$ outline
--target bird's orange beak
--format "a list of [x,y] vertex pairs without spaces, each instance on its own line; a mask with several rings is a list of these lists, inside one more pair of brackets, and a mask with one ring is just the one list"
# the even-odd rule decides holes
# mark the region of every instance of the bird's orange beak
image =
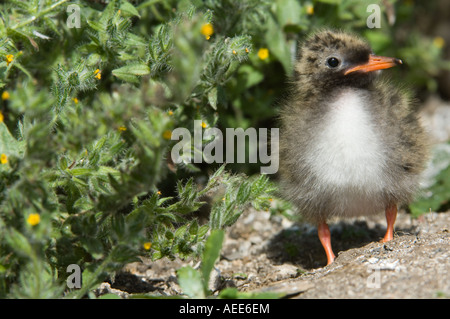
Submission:
[[345,71],[345,75],[356,71],[369,72],[377,70],[385,69],[390,68],[403,63],[402,60],[395,58],[381,56],[371,55],[369,56],[369,60],[367,63],[355,66]]

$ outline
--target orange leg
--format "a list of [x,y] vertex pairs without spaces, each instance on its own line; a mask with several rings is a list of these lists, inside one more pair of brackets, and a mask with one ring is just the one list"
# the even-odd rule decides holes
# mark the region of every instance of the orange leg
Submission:
[[331,243],[331,236],[330,231],[328,225],[324,222],[323,222],[318,225],[318,235],[326,254],[327,258],[327,265],[331,264],[334,260],[335,256],[332,250]]
[[388,206],[385,211],[386,218],[387,224],[387,230],[385,235],[381,242],[383,243],[389,241],[393,239],[394,229],[394,224],[396,219],[397,213],[397,205],[393,204],[393,205]]

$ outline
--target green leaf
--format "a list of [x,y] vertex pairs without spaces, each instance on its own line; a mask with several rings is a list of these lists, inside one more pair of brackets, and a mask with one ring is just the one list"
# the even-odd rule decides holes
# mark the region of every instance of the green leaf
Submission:
[[83,270],[82,275],[82,288],[76,292],[78,292],[78,297],[81,298],[88,291],[98,285],[103,281],[106,274],[105,273],[103,268],[102,270],[102,265],[98,265],[97,268],[93,265],[91,264],[90,266]]
[[208,101],[211,106],[214,110],[218,110],[217,109],[218,91],[216,87],[214,87],[208,94]]
[[284,33],[281,28],[278,24],[273,18],[269,18],[267,22],[268,27],[268,31],[265,35],[268,46],[270,53],[277,57],[283,66],[286,73],[291,75],[292,69],[292,63],[291,58],[290,47],[292,43],[287,41]]
[[278,0],[278,5],[276,6],[277,10],[277,17],[278,21],[282,27],[283,26],[289,24],[296,24],[300,23],[300,15],[301,9],[300,4],[298,1],[294,0]]
[[22,156],[24,149],[24,142],[20,142],[18,141],[12,136],[4,122],[0,122],[0,154],[6,154],[8,157],[13,155],[16,156]]
[[107,294],[102,295],[97,299],[121,299],[121,297],[115,294],[111,293],[107,293]]
[[206,291],[209,280],[209,277],[212,270],[216,261],[219,257],[224,237],[224,230],[215,230],[211,232],[211,233],[206,242],[204,251],[203,253],[201,269],[203,281],[205,285],[205,289]]
[[122,0],[120,8],[120,10],[133,16],[136,16],[140,18],[139,12],[137,10],[132,4],[127,1]]
[[198,236],[201,237],[205,236],[209,229],[209,226],[208,225],[204,225],[200,227],[198,231]]
[[145,64],[132,64],[113,70],[112,73],[113,75],[122,80],[130,82],[135,82],[139,79],[136,77],[150,74],[150,68]]
[[178,282],[180,286],[185,294],[192,298],[196,298],[203,299],[205,298],[204,285],[202,279],[201,274],[190,266],[185,266],[187,267],[183,267],[177,271]]
[[252,188],[246,181],[239,186],[237,194],[236,199],[238,203],[243,204],[248,200],[251,194]]
[[174,236],[178,238],[184,236],[187,230],[188,225],[186,225],[188,224],[184,225],[180,227],[175,231]]
[[120,244],[115,246],[114,247],[110,253],[109,257],[112,262],[117,263],[123,264],[138,261],[140,260],[137,257],[137,251],[130,247],[129,246]]
[[422,190],[420,197],[410,204],[410,207],[413,217],[418,217],[423,214],[429,212],[430,208],[433,211],[437,211],[444,205],[448,203],[450,186],[450,143],[442,143],[434,146],[432,153],[432,158],[427,169],[426,170],[423,175],[422,185],[426,188]]
[[68,165],[67,158],[63,156],[60,159],[59,164],[59,168],[62,170],[64,170],[68,168]]
[[112,229],[113,229],[119,240],[122,240],[126,234],[125,218],[120,214],[116,214],[118,215],[113,216],[111,222]]
[[242,89],[247,89],[261,82],[264,78],[264,74],[250,65],[246,64],[243,64],[239,69],[238,73],[240,77],[241,78],[245,80],[245,84],[243,85]]
[[104,253],[103,246],[100,240],[96,238],[81,238],[80,241],[82,245],[86,250],[87,252],[91,254],[93,258],[98,259],[102,258]]
[[95,21],[87,20],[87,24],[93,29],[98,32],[105,32],[106,30],[106,25],[103,24],[103,23]]
[[421,196],[409,206],[411,210],[413,217],[417,217],[430,211],[437,211],[444,205],[448,203],[448,199],[450,187],[450,165],[445,170],[441,171],[435,184],[423,191],[424,194]]
[[113,70],[112,73],[117,76],[119,74],[125,74],[123,73],[130,74],[140,76],[146,75],[150,73],[150,68],[145,64],[130,64],[132,65],[127,65],[118,69]]
[[73,176],[90,176],[93,171],[92,169],[88,168],[74,168],[65,170]]
[[14,228],[10,228],[5,237],[6,240],[13,250],[20,255],[28,257],[32,255],[32,248],[27,238]]
[[198,224],[197,220],[193,220],[195,221],[190,225],[189,230],[189,234],[192,235],[197,235],[198,231]]

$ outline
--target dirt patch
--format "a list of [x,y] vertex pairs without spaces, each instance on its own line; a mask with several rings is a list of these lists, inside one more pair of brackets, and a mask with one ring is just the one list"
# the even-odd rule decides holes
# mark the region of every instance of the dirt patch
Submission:
[[[235,287],[242,291],[278,291],[286,293],[289,298],[450,298],[450,232],[450,213],[430,213],[416,220],[405,213],[400,213],[397,220],[394,240],[384,244],[378,242],[385,233],[385,223],[383,215],[371,220],[359,218],[330,224],[333,248],[337,256],[334,263],[324,268],[326,258],[317,236],[315,228],[307,224],[296,224],[280,216],[270,216],[268,212],[248,211],[227,232],[220,260],[217,263],[210,282],[210,289],[217,291],[226,287]],[[165,296],[183,293],[176,281],[176,270],[186,264],[197,266],[198,262],[165,259],[154,262],[143,258],[142,262],[129,264],[116,277],[112,284],[104,283],[98,293],[114,292],[126,298],[130,293],[148,293]]]

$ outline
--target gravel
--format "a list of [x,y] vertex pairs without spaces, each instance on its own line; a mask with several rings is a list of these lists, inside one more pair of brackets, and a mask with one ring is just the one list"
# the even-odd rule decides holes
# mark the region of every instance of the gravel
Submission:
[[[369,220],[361,218],[336,222],[330,225],[333,247],[337,257],[334,263],[325,267],[326,258],[316,234],[315,228],[308,224],[292,222],[280,216],[273,217],[267,212],[249,210],[231,227],[227,230],[221,256],[211,276],[210,289],[216,292],[226,287],[235,287],[241,291],[269,291],[285,293],[285,298],[450,298],[450,233],[450,212],[425,214],[418,219],[412,219],[409,214],[401,211],[397,220],[394,240],[384,244],[378,242],[384,236],[385,226],[384,216],[380,216]],[[154,262],[143,258],[141,262],[129,264],[116,277],[114,282],[103,284],[98,294],[110,292],[126,298],[132,293],[145,293],[164,296],[180,295],[182,292],[176,281],[176,270],[185,265],[197,266],[198,261],[192,260],[188,261],[163,259]]]

